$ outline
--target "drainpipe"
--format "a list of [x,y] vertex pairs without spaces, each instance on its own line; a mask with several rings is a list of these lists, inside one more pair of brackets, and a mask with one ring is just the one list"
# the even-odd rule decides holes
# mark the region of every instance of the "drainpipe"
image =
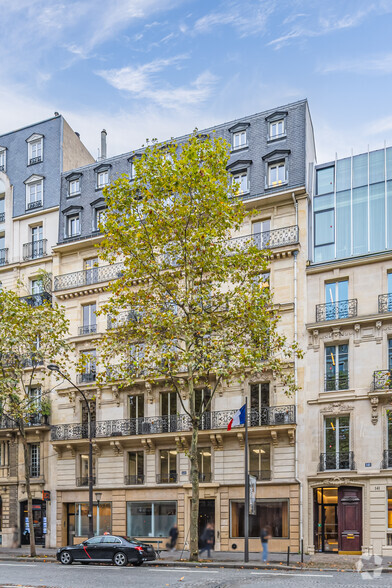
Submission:
[[[303,492],[302,483],[298,478],[298,436],[296,433],[295,438],[295,479],[299,486],[299,531],[300,545],[303,538]],[[298,296],[297,293],[297,261],[298,251],[294,251],[293,256],[294,254],[294,342],[298,343],[298,326],[297,303]],[[294,375],[295,385],[297,388],[298,380],[298,359],[295,354],[294,361]],[[294,193],[292,193],[292,197],[295,209],[295,223],[298,227],[298,203]],[[295,394],[295,401],[296,413],[298,416],[298,392],[296,389]]]

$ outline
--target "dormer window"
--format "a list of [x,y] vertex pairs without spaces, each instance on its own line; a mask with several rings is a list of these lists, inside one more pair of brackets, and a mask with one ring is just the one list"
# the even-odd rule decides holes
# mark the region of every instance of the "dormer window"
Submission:
[[1,147],[0,148],[0,172],[5,172],[6,170],[6,149]]
[[109,175],[111,165],[109,164],[102,164],[95,168],[96,180],[96,190],[98,190],[102,189],[110,184]]
[[79,178],[69,182],[69,195],[72,196],[73,196],[80,193],[80,182]]
[[275,139],[281,137],[285,134],[285,130],[284,119],[281,119],[281,120],[270,122],[269,127],[269,138],[271,139]]
[[105,222],[106,209],[105,198],[101,197],[91,203],[92,213],[92,232],[100,232],[99,224],[104,224]]
[[26,189],[26,210],[30,211],[43,206],[43,176],[33,175],[29,179],[25,181]]
[[135,165],[137,161],[141,158],[141,154],[139,153],[137,153],[128,158],[128,161],[130,165],[130,172],[129,177],[131,180],[135,179],[136,175]]
[[286,182],[286,166],[284,161],[281,162],[269,164],[268,169],[268,186],[271,187],[277,186]]
[[84,207],[80,206],[73,205],[63,210],[64,218],[64,237],[67,239],[81,235],[81,213]]
[[250,168],[253,160],[238,160],[226,166],[228,170],[232,175],[232,183],[236,185],[236,194],[240,195],[246,193],[250,192]]
[[241,122],[236,124],[228,130],[231,134],[231,139],[232,151],[246,148],[248,145],[248,130],[250,126],[250,123],[245,122]]
[[286,137],[286,125],[288,113],[287,111],[275,111],[266,117],[265,119],[268,125],[268,141],[272,141],[281,139]]
[[248,175],[246,171],[241,173],[233,175],[233,183],[235,183],[240,186],[239,187],[238,194],[242,194],[249,191],[248,180]]
[[28,147],[28,165],[32,165],[43,162],[43,135],[34,134],[27,139]]
[[288,164],[291,151],[284,149],[276,149],[262,157],[266,165],[266,175],[265,188],[276,188],[283,184],[287,184],[288,180]]
[[247,145],[246,130],[239,132],[233,134],[233,149],[235,149],[243,147]]

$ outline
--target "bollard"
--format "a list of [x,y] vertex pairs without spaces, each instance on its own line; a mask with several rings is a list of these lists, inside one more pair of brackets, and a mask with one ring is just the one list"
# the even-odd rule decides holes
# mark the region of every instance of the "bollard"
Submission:
[[304,554],[303,543],[303,539],[301,539],[301,563],[303,563],[304,559]]
[[288,546],[287,551],[287,566],[291,565],[290,564],[290,546]]

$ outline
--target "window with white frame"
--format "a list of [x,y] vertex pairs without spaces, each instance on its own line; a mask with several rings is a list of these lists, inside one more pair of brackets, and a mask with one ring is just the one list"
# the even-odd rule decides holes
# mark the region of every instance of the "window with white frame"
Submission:
[[38,180],[27,184],[27,210],[38,208],[42,206],[43,198],[43,180]]
[[281,137],[285,135],[285,123],[284,119],[279,119],[281,120],[271,121],[269,124],[269,139],[275,139]]
[[42,137],[35,139],[28,142],[28,157],[29,165],[33,165],[33,164],[42,162],[43,158],[43,138]]
[[40,443],[33,443],[29,445],[30,461],[30,477],[34,478],[40,476]]
[[6,150],[0,148],[0,172],[5,172],[6,170]]
[[103,225],[105,224],[106,212],[105,208],[95,208],[94,210],[93,231],[96,232],[100,230],[99,225]]
[[246,130],[241,130],[243,131],[234,132],[233,135],[233,141],[232,148],[234,149],[238,149],[247,145],[247,135]]
[[109,174],[108,170],[104,170],[106,171],[101,171],[97,173],[97,188],[102,188],[109,184]]
[[31,294],[39,294],[43,293],[44,289],[43,280],[40,278],[36,279],[31,279],[30,284]]
[[233,183],[236,183],[238,186],[238,193],[242,194],[249,191],[248,175],[247,171],[244,171],[244,172],[233,174]]
[[69,215],[66,219],[66,237],[71,237],[76,236],[80,234],[80,214],[76,214],[72,215]]
[[69,181],[69,196],[73,196],[79,194],[80,194],[80,179],[78,178],[74,179]]
[[282,184],[286,182],[286,163],[281,161],[282,162],[273,163],[269,164],[268,169],[268,186],[271,187],[276,186]]

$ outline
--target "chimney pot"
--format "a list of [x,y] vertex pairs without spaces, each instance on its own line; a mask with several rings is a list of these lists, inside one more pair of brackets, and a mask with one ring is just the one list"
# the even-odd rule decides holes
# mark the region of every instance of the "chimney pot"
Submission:
[[101,132],[101,159],[106,159],[107,155],[107,144],[106,142],[107,132],[104,128]]

